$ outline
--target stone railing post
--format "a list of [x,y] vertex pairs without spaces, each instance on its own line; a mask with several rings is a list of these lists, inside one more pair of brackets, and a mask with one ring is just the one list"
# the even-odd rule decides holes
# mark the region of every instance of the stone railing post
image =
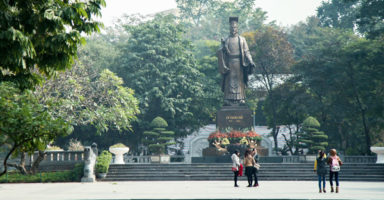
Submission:
[[95,182],[96,180],[94,170],[94,166],[95,168],[97,154],[98,152],[96,143],[93,143],[91,147],[89,146],[84,147],[84,175],[81,179],[81,182]]

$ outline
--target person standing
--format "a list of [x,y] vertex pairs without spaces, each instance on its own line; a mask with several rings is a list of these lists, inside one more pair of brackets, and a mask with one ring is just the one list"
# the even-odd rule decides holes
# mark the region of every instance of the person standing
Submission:
[[257,149],[255,148],[254,147],[252,153],[252,157],[253,157],[255,162],[253,174],[254,176],[254,181],[255,179],[253,187],[257,187],[259,186],[258,181],[258,179],[257,174],[260,167],[259,163],[258,162],[258,156]]
[[232,170],[234,173],[234,187],[239,187],[237,183],[238,178],[239,174],[240,162],[240,157],[239,159],[240,154],[238,150],[234,150],[236,151],[233,153],[231,157],[232,161]]
[[[326,188],[325,190],[326,182],[325,177],[327,173],[327,168],[326,163],[327,165],[327,159],[326,155],[324,151],[319,151],[319,155],[317,159],[315,161],[314,167],[314,171],[317,172],[318,177],[319,193],[323,192],[326,193]],[[323,181],[323,191],[321,186],[321,184]]]
[[328,163],[330,166],[330,178],[331,192],[334,192],[333,181],[333,177],[335,177],[336,187],[336,193],[340,192],[339,191],[339,176],[340,166],[342,165],[342,161],[341,160],[337,155],[336,149],[331,149],[330,152],[330,156],[328,159]]
[[248,181],[248,186],[246,187],[252,187],[252,181],[253,183],[252,176],[254,175],[255,171],[255,167],[254,167],[256,163],[252,155],[252,154],[251,150],[247,149],[245,153],[244,159],[245,173],[247,177]]

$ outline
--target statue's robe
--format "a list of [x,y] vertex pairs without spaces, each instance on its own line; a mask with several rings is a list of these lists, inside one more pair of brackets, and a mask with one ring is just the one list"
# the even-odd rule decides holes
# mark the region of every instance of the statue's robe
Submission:
[[224,99],[231,102],[235,102],[240,101],[245,99],[245,88],[247,84],[248,80],[248,75],[252,73],[252,67],[249,63],[253,63],[245,38],[241,36],[236,36],[234,37],[229,37],[225,39],[221,47],[217,52],[218,61],[219,67],[219,72],[223,75],[222,84],[222,90],[224,93]]

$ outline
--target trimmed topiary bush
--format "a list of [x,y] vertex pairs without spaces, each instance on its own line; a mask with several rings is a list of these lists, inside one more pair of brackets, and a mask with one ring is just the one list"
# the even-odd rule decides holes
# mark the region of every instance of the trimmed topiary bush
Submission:
[[171,131],[165,129],[168,127],[168,124],[164,119],[160,117],[155,117],[150,124],[152,130],[143,132],[144,138],[142,139],[142,143],[146,145],[148,145],[149,151],[153,154],[158,155],[164,153],[168,145],[176,144],[173,141],[175,132]]
[[317,153],[318,150],[322,150],[325,151],[325,150],[328,145],[328,141],[327,143],[328,136],[323,132],[318,130],[319,126],[320,128],[320,124],[315,117],[309,117],[303,121],[302,125],[302,129],[298,134],[298,142],[300,143],[299,147],[304,148],[308,148],[310,154],[311,153]]
[[158,128],[164,128],[168,127],[168,123],[161,117],[156,117],[155,120],[154,118],[150,124],[151,127],[155,129]]

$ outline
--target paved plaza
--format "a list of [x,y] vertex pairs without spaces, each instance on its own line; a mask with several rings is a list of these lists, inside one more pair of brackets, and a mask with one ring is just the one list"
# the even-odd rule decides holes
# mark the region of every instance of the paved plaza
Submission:
[[240,181],[240,188],[234,188],[231,181],[157,181],[153,182],[108,182],[86,183],[46,183],[16,184],[0,184],[0,200],[51,200],[98,199],[365,199],[384,199],[384,182],[341,182],[341,192],[337,194],[329,192],[329,185],[327,185],[327,193],[318,194],[317,182],[311,181],[264,181],[260,182],[260,187],[256,188],[250,188],[246,187],[246,181]]

